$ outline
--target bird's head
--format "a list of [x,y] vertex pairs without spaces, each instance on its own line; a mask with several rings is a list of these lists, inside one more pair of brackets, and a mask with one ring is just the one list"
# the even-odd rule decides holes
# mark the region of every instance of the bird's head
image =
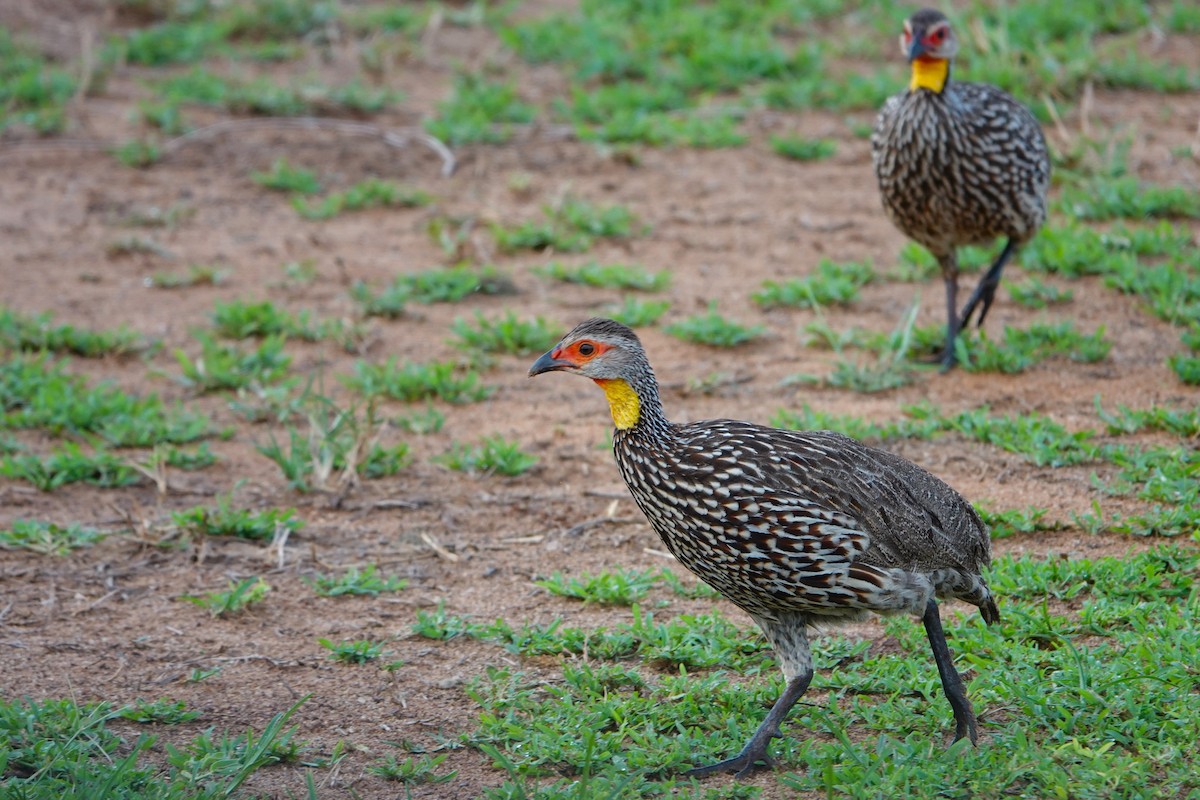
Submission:
[[548,372],[559,371],[574,373],[591,379],[603,388],[609,401],[614,422],[618,428],[627,429],[636,425],[641,415],[642,401],[636,387],[653,381],[652,373],[638,337],[631,329],[612,320],[601,318],[592,318],[580,324],[563,338],[560,343],[543,355],[530,367],[530,377]]
[[911,91],[924,88],[939,94],[943,90],[948,79],[950,62],[958,52],[959,44],[948,19],[939,11],[932,9],[922,9],[906,19],[900,39],[902,52],[912,65]]

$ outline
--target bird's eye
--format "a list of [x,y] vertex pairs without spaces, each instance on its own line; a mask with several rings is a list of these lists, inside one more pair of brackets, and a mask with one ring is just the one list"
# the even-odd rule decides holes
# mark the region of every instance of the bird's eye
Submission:
[[591,342],[583,342],[578,347],[578,352],[583,356],[590,356],[594,354],[596,348]]
[[946,33],[946,28],[939,28],[931,33],[930,38],[934,43],[940,43],[944,41]]

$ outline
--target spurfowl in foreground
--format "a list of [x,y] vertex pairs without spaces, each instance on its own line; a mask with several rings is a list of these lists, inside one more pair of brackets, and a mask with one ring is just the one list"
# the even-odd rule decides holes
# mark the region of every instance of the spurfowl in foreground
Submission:
[[609,319],[585,320],[531,366],[530,375],[566,370],[592,379],[606,392],[615,426],[614,449],[618,467],[635,500],[668,549],[692,572],[750,615],[770,640],[788,685],[739,756],[690,771],[692,775],[724,770],[745,774],[759,762],[772,765],[767,746],[814,676],[807,626],[860,618],[866,611],[920,615],[956,722],[956,739],[977,737],[975,716],[946,644],[935,597],[959,598],[979,607],[986,623],[999,620],[997,607],[980,570],[991,561],[988,531],[970,504],[944,482],[909,461],[831,431],[790,431],[723,419],[675,425],[664,416],[655,377],[639,339],[630,329]]
[[[889,98],[880,112],[871,139],[873,165],[887,215],[903,233],[928,249],[938,261],[945,283],[948,323],[943,369],[949,369],[955,362],[954,340],[979,306],[978,325],[982,325],[995,295],[1003,267],[1019,247],[1033,237],[1046,218],[1046,196],[1051,166],[1042,130],[1030,112],[1006,92],[986,84],[951,81],[950,65],[959,43],[946,17],[936,9],[916,11],[905,23],[900,43],[913,68],[909,91]],[[1003,235],[1008,242],[965,305],[961,319],[957,311],[958,246],[988,243]]]

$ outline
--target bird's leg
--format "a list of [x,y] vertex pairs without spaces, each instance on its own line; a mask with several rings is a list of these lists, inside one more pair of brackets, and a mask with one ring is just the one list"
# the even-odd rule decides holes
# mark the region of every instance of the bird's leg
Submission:
[[967,327],[971,317],[977,306],[981,306],[977,326],[981,327],[993,301],[1000,277],[1004,267],[1017,248],[1014,239],[1010,237],[995,262],[981,280],[973,292],[966,305],[960,323],[961,327]]
[[807,689],[813,676],[813,671],[810,666],[806,671],[791,679],[782,693],[770,710],[766,717],[738,755],[715,764],[695,768],[684,772],[688,776],[702,776],[721,771],[734,772],[740,777],[747,776],[760,761],[769,768],[775,765],[767,750],[771,739],[781,737],[780,725],[792,708]]
[[955,344],[960,328],[957,307],[958,270],[954,253],[947,257],[939,258],[944,278],[947,307],[947,331],[945,347],[941,360],[941,371],[945,372],[954,367],[956,361]]
[[928,603],[922,619],[934,656],[945,693],[952,707],[956,725],[955,742],[967,736],[974,745],[977,741],[977,730],[975,714],[968,698],[961,678],[954,665],[941,624],[939,609],[936,600],[931,598]]

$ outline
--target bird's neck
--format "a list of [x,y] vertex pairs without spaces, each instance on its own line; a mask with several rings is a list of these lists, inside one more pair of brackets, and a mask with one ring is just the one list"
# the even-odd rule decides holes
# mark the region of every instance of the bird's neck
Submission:
[[913,91],[924,89],[940,94],[945,88],[949,80],[950,66],[949,60],[930,58],[921,55],[912,61],[912,74],[909,89]]
[[623,379],[596,379],[595,383],[603,389],[608,400],[614,424],[618,431],[631,431],[635,429],[650,432],[665,429],[667,423],[657,391],[657,387],[652,381],[635,386]]

